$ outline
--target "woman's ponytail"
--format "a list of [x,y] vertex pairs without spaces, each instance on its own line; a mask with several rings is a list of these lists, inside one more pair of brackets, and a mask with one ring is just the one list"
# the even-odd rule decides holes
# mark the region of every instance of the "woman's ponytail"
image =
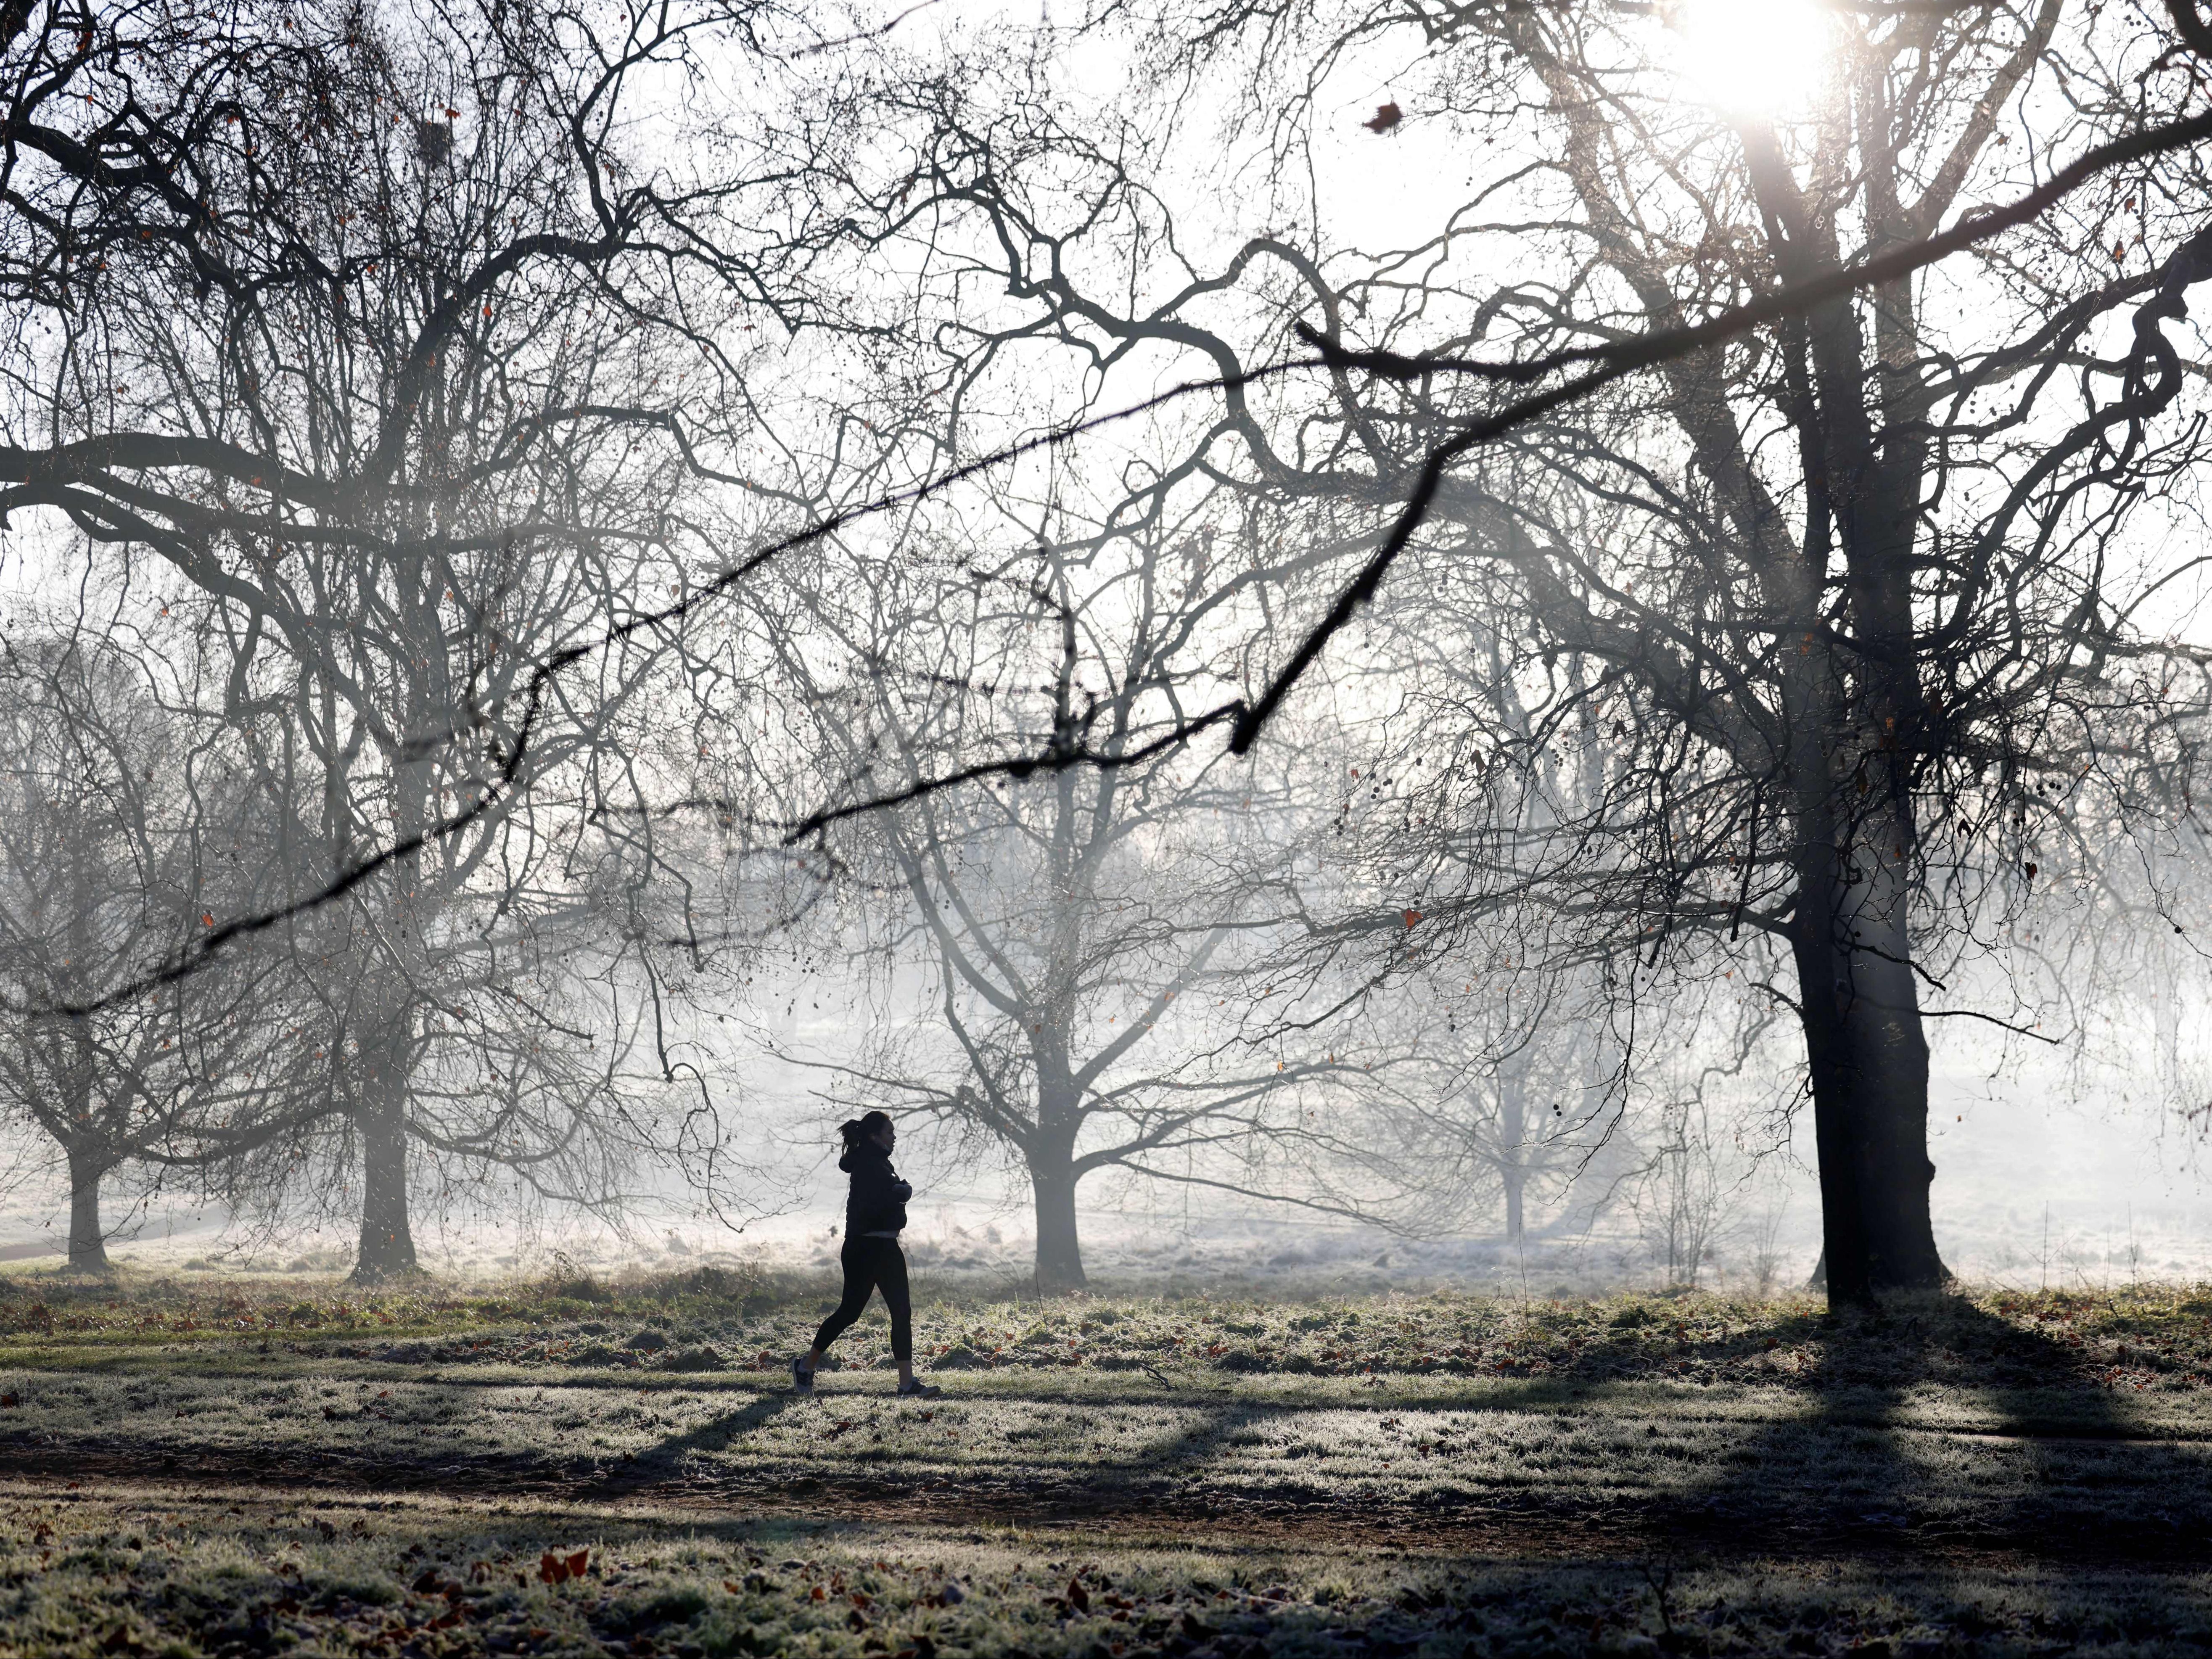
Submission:
[[890,1125],[891,1120],[882,1110],[872,1110],[860,1119],[846,1121],[838,1129],[845,1149],[849,1152]]

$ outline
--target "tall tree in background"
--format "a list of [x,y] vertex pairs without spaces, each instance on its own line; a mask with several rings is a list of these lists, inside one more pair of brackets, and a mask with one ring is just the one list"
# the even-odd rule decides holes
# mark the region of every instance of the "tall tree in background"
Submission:
[[[2176,342],[2191,289],[2211,272],[2197,157],[2178,150],[2116,172],[1971,257],[1691,352],[1475,447],[1463,437],[1516,393],[1464,361],[1559,363],[1912,246],[1980,204],[2017,197],[2063,158],[2198,107],[2197,64],[2171,33],[2133,12],[2037,5],[1835,9],[1777,46],[1820,65],[1800,101],[1762,109],[1686,76],[1681,15],[1581,7],[1162,7],[1154,85],[1236,67],[1253,90],[1243,115],[1275,143],[1273,224],[1243,238],[1173,216],[1171,171],[1137,120],[1060,111],[1017,78],[938,103],[939,134],[898,200],[978,227],[963,257],[989,258],[1030,329],[1085,360],[1230,376],[1221,416],[1184,463],[1268,501],[1310,503],[1310,545],[1393,519],[1418,485],[1434,493],[1391,581],[1416,605],[1425,579],[1456,586],[1429,640],[1448,659],[1454,608],[1499,617],[1530,724],[1552,743],[1586,731],[1603,778],[1540,824],[1489,809],[1537,753],[1516,731],[1476,729],[1431,769],[1405,822],[1456,847],[1460,879],[1438,909],[1486,914],[1514,899],[1551,913],[1571,955],[1613,959],[1624,988],[1670,973],[1791,1006],[1802,1028],[1820,1159],[1829,1287],[1839,1302],[1942,1280],[1929,1206],[1927,1018],[1982,1012],[1942,1000],[1958,961],[2005,951],[2002,930],[2075,814],[2150,826],[2186,806],[2204,683],[2156,620],[2191,566],[2155,555],[2155,507],[2202,459]],[[1441,180],[1423,142],[1474,176],[1384,249],[1346,246],[1297,185],[1394,164]],[[1330,77],[1357,61],[1361,87],[1386,60],[1400,94],[1362,132]],[[1247,370],[1299,351],[1302,337],[1341,354],[1328,374],[1246,388]]]
[[157,1182],[167,1170],[204,1175],[206,1149],[237,1150],[228,1129],[246,1099],[264,1121],[290,1108],[300,1080],[297,1045],[286,1036],[285,977],[269,962],[247,957],[89,1015],[54,1012],[59,1006],[88,1003],[161,963],[213,913],[251,890],[251,866],[271,852],[271,817],[225,733],[204,721],[198,731],[159,701],[141,663],[117,641],[88,629],[40,631],[15,617],[0,653],[0,974],[9,1007],[0,1017],[0,1110],[36,1127],[62,1153],[69,1194],[68,1261],[73,1271],[107,1269],[102,1185],[127,1166]]
[[410,1157],[432,1159],[439,1193],[495,1176],[605,1207],[622,1203],[632,1164],[670,1150],[642,1098],[655,1079],[626,1077],[625,978],[648,848],[604,809],[644,794],[628,711],[681,623],[654,614],[743,548],[749,508],[702,500],[696,485],[752,441],[740,369],[751,307],[796,326],[817,196],[805,184],[806,132],[784,154],[732,100],[678,95],[698,77],[773,70],[769,34],[819,37],[769,7],[594,5],[561,12],[470,4],[377,9],[333,3],[240,7],[206,20],[167,5],[9,12],[7,73],[21,106],[5,136],[11,193],[0,263],[23,368],[11,386],[0,512],[55,509],[118,556],[137,613],[226,656],[222,709],[290,818],[261,902],[312,907],[240,944],[282,955],[317,1008],[298,1042],[329,1067],[319,1128],[287,1118],[288,1151],[260,1165],[357,1196],[363,1279],[413,1269]]
[[[1344,1210],[1346,1202],[1282,1178],[1346,1143],[1337,1100],[1374,1056],[1361,1036],[1254,1042],[1255,1006],[1289,994],[1254,977],[1263,948],[1297,917],[1303,829],[1296,757],[1248,763],[1146,748],[1147,735],[1175,706],[1206,700],[1231,672],[1212,653],[1244,632],[1298,567],[1244,546],[1186,501],[1138,528],[1080,531],[1057,512],[1047,537],[1013,523],[1002,553],[975,524],[955,553],[927,532],[908,535],[894,557],[834,555],[811,582],[780,584],[763,627],[782,653],[781,683],[808,688],[787,705],[788,748],[827,757],[837,795],[919,794],[840,827],[831,845],[862,884],[854,927],[888,968],[889,995],[917,1005],[833,1067],[869,1104],[904,1103],[1016,1162],[1033,1194],[1037,1285],[1055,1292],[1085,1282],[1077,1209],[1081,1183],[1115,1171]],[[1090,743],[1103,763],[933,790],[926,785],[1054,740]]]

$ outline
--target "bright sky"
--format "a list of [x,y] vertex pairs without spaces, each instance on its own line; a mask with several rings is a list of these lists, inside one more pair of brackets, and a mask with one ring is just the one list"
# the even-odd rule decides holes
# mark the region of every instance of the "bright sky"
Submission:
[[1718,107],[1750,114],[1778,115],[1802,103],[1815,91],[1826,68],[1828,18],[1814,0],[1694,0],[1683,9],[1680,23],[1683,72],[1701,95]]

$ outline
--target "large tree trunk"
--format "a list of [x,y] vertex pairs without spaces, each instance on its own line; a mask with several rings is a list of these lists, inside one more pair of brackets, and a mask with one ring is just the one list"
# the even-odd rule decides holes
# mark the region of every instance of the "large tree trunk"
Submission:
[[67,1154],[71,1200],[68,1263],[70,1271],[104,1273],[111,1271],[100,1218],[100,1187],[106,1167],[92,1151],[71,1148]]
[[356,1283],[372,1284],[414,1274],[419,1271],[410,1222],[406,1172],[406,1139],[404,1110],[397,1091],[373,1085],[371,1106],[355,1118],[355,1127],[360,1137],[363,1174],[363,1201],[358,1255],[351,1279]]
[[1028,1160],[1032,1182],[1036,1226],[1036,1273],[1040,1294],[1054,1294],[1079,1289],[1087,1283],[1081,1256],[1075,1205],[1077,1176],[1073,1168],[1073,1146],[1051,1144],[1033,1148]]
[[1939,1288],[1947,1276],[1933,1237],[1929,1195],[1935,1167],[1927,1154],[1928,1053],[1910,960],[1904,866],[1881,814],[1840,853],[1832,835],[1808,834],[1801,855],[1798,914],[1793,938],[1814,1109],[1828,1294],[1832,1305],[1869,1304],[1886,1291]]
[[[1870,407],[1865,346],[1854,301],[1839,297],[1811,308],[1790,352],[1802,351],[1793,401],[1808,483],[1807,560],[1788,606],[1808,647],[1825,628],[1831,530],[1844,560],[1850,646],[1799,653],[1791,697],[1798,848],[1793,940],[1814,1106],[1830,1303],[1868,1304],[1883,1291],[1939,1287],[1946,1275],[1934,1243],[1929,1200],[1933,1166],[1927,1155],[1928,1054],[1911,964],[1909,874],[1917,842],[1905,750],[1923,724],[1911,581],[1922,507],[1924,437],[1914,434],[1917,380],[1883,376],[1880,389],[1893,400],[1879,442]],[[1782,278],[1804,282],[1841,267],[1835,228],[1801,192],[1771,129],[1747,130],[1745,155]],[[1909,283],[1885,290],[1881,343],[1909,357],[1915,334]],[[1894,179],[1878,175],[1869,182],[1876,201],[1894,204]]]

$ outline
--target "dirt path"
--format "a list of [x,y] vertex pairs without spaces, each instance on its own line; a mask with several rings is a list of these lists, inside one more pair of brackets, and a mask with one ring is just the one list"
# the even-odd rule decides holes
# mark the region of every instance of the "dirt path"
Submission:
[[2209,1540],[2195,1533],[2155,1524],[2002,1531],[1844,1522],[1821,1516],[1754,1527],[1706,1507],[1644,1504],[1577,1507],[1534,1497],[1521,1505],[1443,1510],[1315,1499],[1182,1500],[1117,1489],[1040,1492],[1000,1481],[987,1490],[916,1490],[902,1482],[813,1477],[783,1485],[741,1478],[565,1475],[470,1462],[434,1468],[344,1458],[293,1459],[209,1455],[144,1457],[128,1452],[29,1454],[19,1449],[0,1458],[0,1481],[27,1482],[46,1492],[143,1487],[234,1499],[346,1504],[434,1496],[481,1504],[586,1509],[631,1515],[665,1512],[693,1526],[702,1521],[860,1521],[943,1532],[1026,1527],[1109,1534],[1124,1546],[1143,1541],[1402,1553],[1412,1557],[1576,1563],[1651,1559],[1894,1560],[1920,1567],[2202,1567]]

